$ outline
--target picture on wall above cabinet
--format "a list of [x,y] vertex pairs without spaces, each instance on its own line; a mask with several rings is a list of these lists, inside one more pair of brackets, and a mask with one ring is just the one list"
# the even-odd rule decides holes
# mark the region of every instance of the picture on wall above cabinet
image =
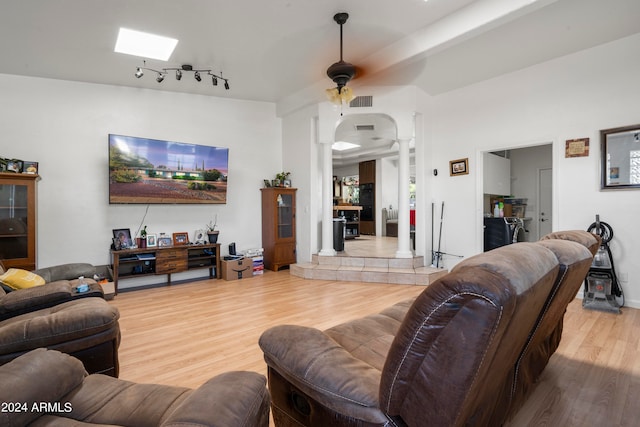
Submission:
[[109,138],[109,204],[225,204],[227,199],[228,159],[229,149],[219,147],[110,134]]

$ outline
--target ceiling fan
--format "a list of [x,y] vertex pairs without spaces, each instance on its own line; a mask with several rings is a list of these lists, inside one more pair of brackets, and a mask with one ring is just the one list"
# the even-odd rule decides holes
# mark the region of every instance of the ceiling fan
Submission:
[[352,90],[345,85],[356,75],[356,67],[350,63],[343,61],[343,26],[349,18],[349,13],[336,13],[333,18],[336,23],[340,25],[340,60],[330,66],[327,70],[327,75],[336,85],[336,87],[327,89],[326,93],[329,100],[334,103],[340,105],[344,102],[348,103],[355,98]]

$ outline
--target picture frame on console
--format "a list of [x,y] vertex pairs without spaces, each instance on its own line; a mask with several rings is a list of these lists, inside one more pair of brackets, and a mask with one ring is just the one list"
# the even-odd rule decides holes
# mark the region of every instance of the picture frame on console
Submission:
[[188,233],[184,232],[176,232],[178,233],[173,233],[173,245],[176,246],[185,245],[189,244]]
[[157,235],[155,234],[147,234],[146,238],[147,246],[148,247],[157,247]]
[[131,233],[129,228],[123,228],[121,229],[113,229],[113,241],[114,249],[119,250],[131,248],[133,246],[133,242],[131,238]]
[[172,246],[172,237],[166,236],[167,235],[162,235],[158,237],[157,242],[157,246],[160,247],[168,247]]

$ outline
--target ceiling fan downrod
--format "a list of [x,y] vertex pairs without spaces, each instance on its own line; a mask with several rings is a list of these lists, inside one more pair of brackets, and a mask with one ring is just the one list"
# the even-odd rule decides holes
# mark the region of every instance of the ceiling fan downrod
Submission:
[[347,21],[349,17],[348,13],[338,13],[334,15],[334,21],[340,25],[340,60],[330,66],[327,70],[328,77],[337,85],[338,93],[340,93],[342,89],[355,75],[356,70],[352,64],[348,63],[343,60],[343,26]]

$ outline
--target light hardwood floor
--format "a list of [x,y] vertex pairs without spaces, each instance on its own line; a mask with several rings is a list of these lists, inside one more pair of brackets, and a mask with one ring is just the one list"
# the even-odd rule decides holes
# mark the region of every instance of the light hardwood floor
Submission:
[[[266,366],[257,343],[262,332],[272,326],[285,323],[311,326],[324,329],[345,321],[379,311],[396,302],[415,296],[425,288],[417,286],[349,282],[313,281],[291,276],[287,270],[238,281],[207,280],[158,288],[120,293],[111,303],[120,309],[122,340],[119,353],[121,370],[120,377],[131,381],[195,387],[217,374],[232,370],[250,370],[266,374]],[[640,425],[640,412],[636,403],[640,390],[640,360],[638,356],[640,332],[640,315],[638,310],[625,308],[622,315],[583,310],[577,299],[568,308],[562,342],[533,393],[509,426],[623,426]]]

